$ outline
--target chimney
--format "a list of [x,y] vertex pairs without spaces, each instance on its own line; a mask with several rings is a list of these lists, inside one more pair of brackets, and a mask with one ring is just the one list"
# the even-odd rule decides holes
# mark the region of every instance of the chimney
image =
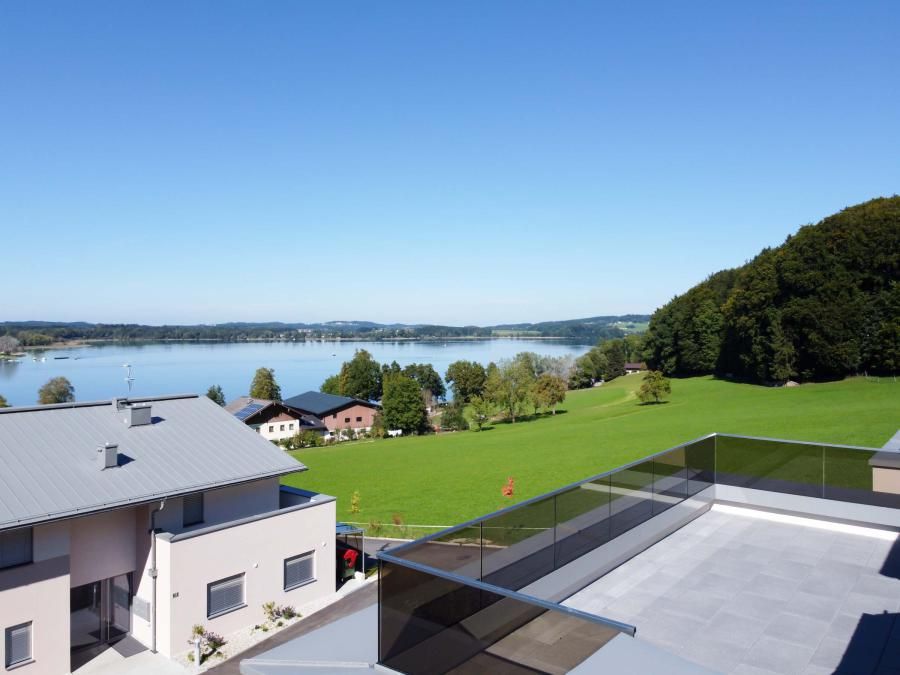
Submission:
[[114,468],[118,466],[118,444],[110,443],[107,442],[103,447],[97,449],[100,469],[102,470],[110,468]]
[[151,404],[130,404],[126,409],[126,423],[128,427],[150,425],[152,421]]

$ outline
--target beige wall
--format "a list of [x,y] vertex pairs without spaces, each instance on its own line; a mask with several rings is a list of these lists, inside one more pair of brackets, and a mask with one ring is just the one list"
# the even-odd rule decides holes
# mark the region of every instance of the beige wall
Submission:
[[71,553],[71,586],[74,587],[126,573],[136,570],[136,548],[135,509],[123,509],[75,519],[71,520]]
[[[354,405],[350,407],[332,414],[327,415],[322,419],[329,431],[334,431],[338,429],[367,429],[371,427],[374,421],[375,409],[361,405]],[[361,418],[361,421],[357,422],[357,417]]]
[[[160,543],[158,550],[159,564],[158,648],[163,654],[172,655],[187,651],[191,627],[197,624],[224,635],[263,621],[262,604],[268,601],[297,607],[323,597],[335,591],[335,502],[333,501],[178,541]],[[246,606],[214,619],[207,619],[207,584],[242,572],[245,576]],[[283,560],[311,550],[316,552],[316,581],[291,591],[283,591]]]
[[[268,440],[280,440],[294,436],[299,432],[302,426],[300,421],[291,417],[285,413],[281,413],[270,420],[260,424],[259,429],[259,434]],[[280,430],[283,425],[285,430]],[[268,431],[271,426],[273,431]]]
[[[69,672],[70,664],[69,637],[69,560],[67,556],[61,556],[19,567],[0,571],[0,634],[4,633],[6,628],[28,622],[32,622],[32,653],[34,661],[13,670],[18,675],[61,675]],[[0,635],[0,669],[5,663],[5,641]]]
[[900,494],[900,469],[887,468],[883,467],[872,467],[873,491],[897,494]]

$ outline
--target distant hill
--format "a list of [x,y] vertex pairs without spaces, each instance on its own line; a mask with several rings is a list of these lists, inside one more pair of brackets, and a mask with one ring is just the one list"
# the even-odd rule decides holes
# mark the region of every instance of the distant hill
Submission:
[[682,376],[712,373],[760,382],[782,382],[788,379],[830,379],[861,372],[892,374],[900,370],[900,196],[876,199],[843,210],[814,225],[805,226],[778,247],[765,249],[741,268],[720,271],[657,310],[651,319],[645,342],[648,364],[671,375]]
[[214,340],[218,341],[283,340],[301,341],[309,339],[364,339],[373,340],[514,337],[540,337],[570,339],[592,344],[600,340],[618,337],[645,330],[649,315],[625,315],[596,317],[563,321],[485,326],[451,326],[420,324],[383,324],[367,321],[332,321],[320,323],[256,322],[233,322],[211,325],[170,325],[156,326],[136,324],[98,324],[82,322],[58,322],[44,321],[0,322],[0,334],[13,334],[26,346],[38,346],[58,341],[83,340]]

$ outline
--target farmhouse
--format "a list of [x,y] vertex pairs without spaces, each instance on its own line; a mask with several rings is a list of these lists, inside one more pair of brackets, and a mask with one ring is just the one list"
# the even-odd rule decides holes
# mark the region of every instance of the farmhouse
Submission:
[[335,498],[279,486],[280,477],[306,468],[205,397],[180,396],[148,399],[104,401],[2,409],[0,413],[0,628],[0,665],[26,674],[65,674],[91,660],[117,641],[137,642],[168,657],[187,651],[193,625],[199,624],[224,636],[261,622],[263,602],[301,607],[335,592],[334,556]]
[[313,415],[301,412],[276,401],[246,397],[240,397],[227,405],[225,409],[265,438],[272,441],[276,441],[292,437],[297,434],[306,431],[311,431],[324,435],[328,430],[322,420]]
[[356,432],[370,429],[379,406],[364,400],[311,391],[283,400],[284,405],[299,413],[312,415],[322,420],[330,433],[349,429]]
[[626,374],[631,374],[636,373],[647,370],[646,364],[642,362],[626,362],[624,365],[624,369]]

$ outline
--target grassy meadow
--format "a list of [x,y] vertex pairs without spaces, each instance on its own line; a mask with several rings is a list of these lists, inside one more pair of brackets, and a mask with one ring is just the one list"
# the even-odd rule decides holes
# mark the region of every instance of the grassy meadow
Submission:
[[[350,443],[292,453],[310,470],[285,478],[287,484],[331,494],[338,498],[338,519],[366,523],[376,521],[388,526],[398,513],[406,524],[445,526],[469,519],[709,433],[714,432],[880,447],[900,428],[900,382],[859,378],[792,388],[772,388],[721,381],[708,377],[673,380],[670,401],[659,405],[640,405],[635,395],[642,377],[632,374],[595,389],[569,392],[557,415],[514,423],[498,423],[488,430]],[[511,500],[500,493],[509,476],[515,478],[515,495]],[[350,514],[350,497],[355,490],[360,492],[360,513]],[[414,537],[430,531],[411,527],[407,535]]]

